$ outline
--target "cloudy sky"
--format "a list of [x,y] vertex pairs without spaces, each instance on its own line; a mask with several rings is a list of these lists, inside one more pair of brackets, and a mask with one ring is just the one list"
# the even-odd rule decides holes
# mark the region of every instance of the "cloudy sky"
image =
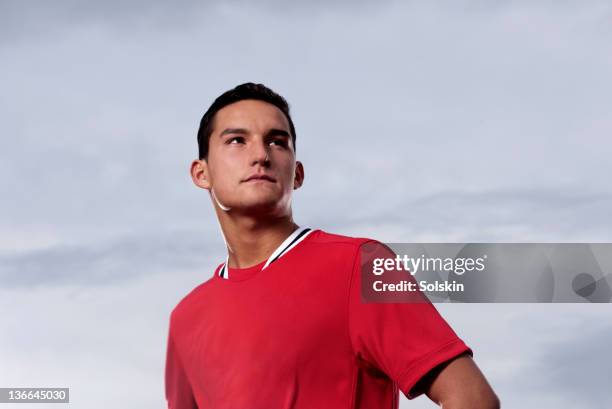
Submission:
[[[297,223],[342,234],[374,237],[382,241],[445,242],[607,242],[612,241],[612,161],[612,5],[603,1],[466,1],[462,2],[286,1],[129,2],[15,1],[0,2],[0,186],[3,194],[0,221],[0,387],[29,386],[71,387],[71,406],[82,408],[164,408],[163,371],[168,314],[181,297],[212,274],[212,269],[225,258],[223,244],[207,193],[192,185],[187,168],[198,152],[195,135],[200,117],[216,96],[241,82],[263,82],[289,99],[297,132],[298,157],[306,167],[306,182],[293,199]],[[605,408],[612,398],[609,388],[612,308],[607,305],[455,305],[438,305],[441,312],[474,350],[477,361],[508,408]],[[403,409],[436,407],[425,398],[400,402]]]

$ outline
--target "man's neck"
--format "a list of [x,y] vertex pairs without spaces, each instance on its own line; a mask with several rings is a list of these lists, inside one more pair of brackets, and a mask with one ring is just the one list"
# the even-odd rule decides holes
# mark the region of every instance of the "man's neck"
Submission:
[[265,261],[281,244],[286,238],[299,227],[293,220],[290,214],[284,217],[279,218],[262,220],[261,218],[245,216],[231,216],[227,214],[218,214],[221,227],[228,249],[228,266],[232,268],[244,268],[252,266]]

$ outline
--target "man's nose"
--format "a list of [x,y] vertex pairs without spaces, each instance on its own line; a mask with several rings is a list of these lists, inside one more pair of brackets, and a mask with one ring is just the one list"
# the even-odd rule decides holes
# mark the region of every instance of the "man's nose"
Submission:
[[252,159],[251,163],[254,165],[259,164],[263,166],[269,166],[270,163],[268,147],[265,143],[261,142],[257,142],[252,144]]

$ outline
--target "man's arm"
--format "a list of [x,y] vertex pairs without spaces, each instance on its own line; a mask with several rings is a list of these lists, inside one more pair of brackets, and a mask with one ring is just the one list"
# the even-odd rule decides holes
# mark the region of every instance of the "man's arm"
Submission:
[[198,409],[192,389],[188,378],[183,366],[172,337],[172,330],[170,330],[168,338],[165,371],[165,393],[168,409]]
[[423,390],[429,398],[444,409],[500,409],[500,401],[476,364],[469,355],[462,355],[450,361],[435,368],[416,384],[413,390]]

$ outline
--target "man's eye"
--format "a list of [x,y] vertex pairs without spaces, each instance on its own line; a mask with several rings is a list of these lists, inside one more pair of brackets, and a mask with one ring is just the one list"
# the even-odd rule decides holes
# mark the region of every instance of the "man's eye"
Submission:
[[238,143],[242,143],[244,142],[244,138],[242,137],[234,137],[229,139],[228,139],[226,143],[231,144]]
[[270,144],[273,144],[284,147],[287,147],[287,141],[283,139],[275,139],[270,142]]

